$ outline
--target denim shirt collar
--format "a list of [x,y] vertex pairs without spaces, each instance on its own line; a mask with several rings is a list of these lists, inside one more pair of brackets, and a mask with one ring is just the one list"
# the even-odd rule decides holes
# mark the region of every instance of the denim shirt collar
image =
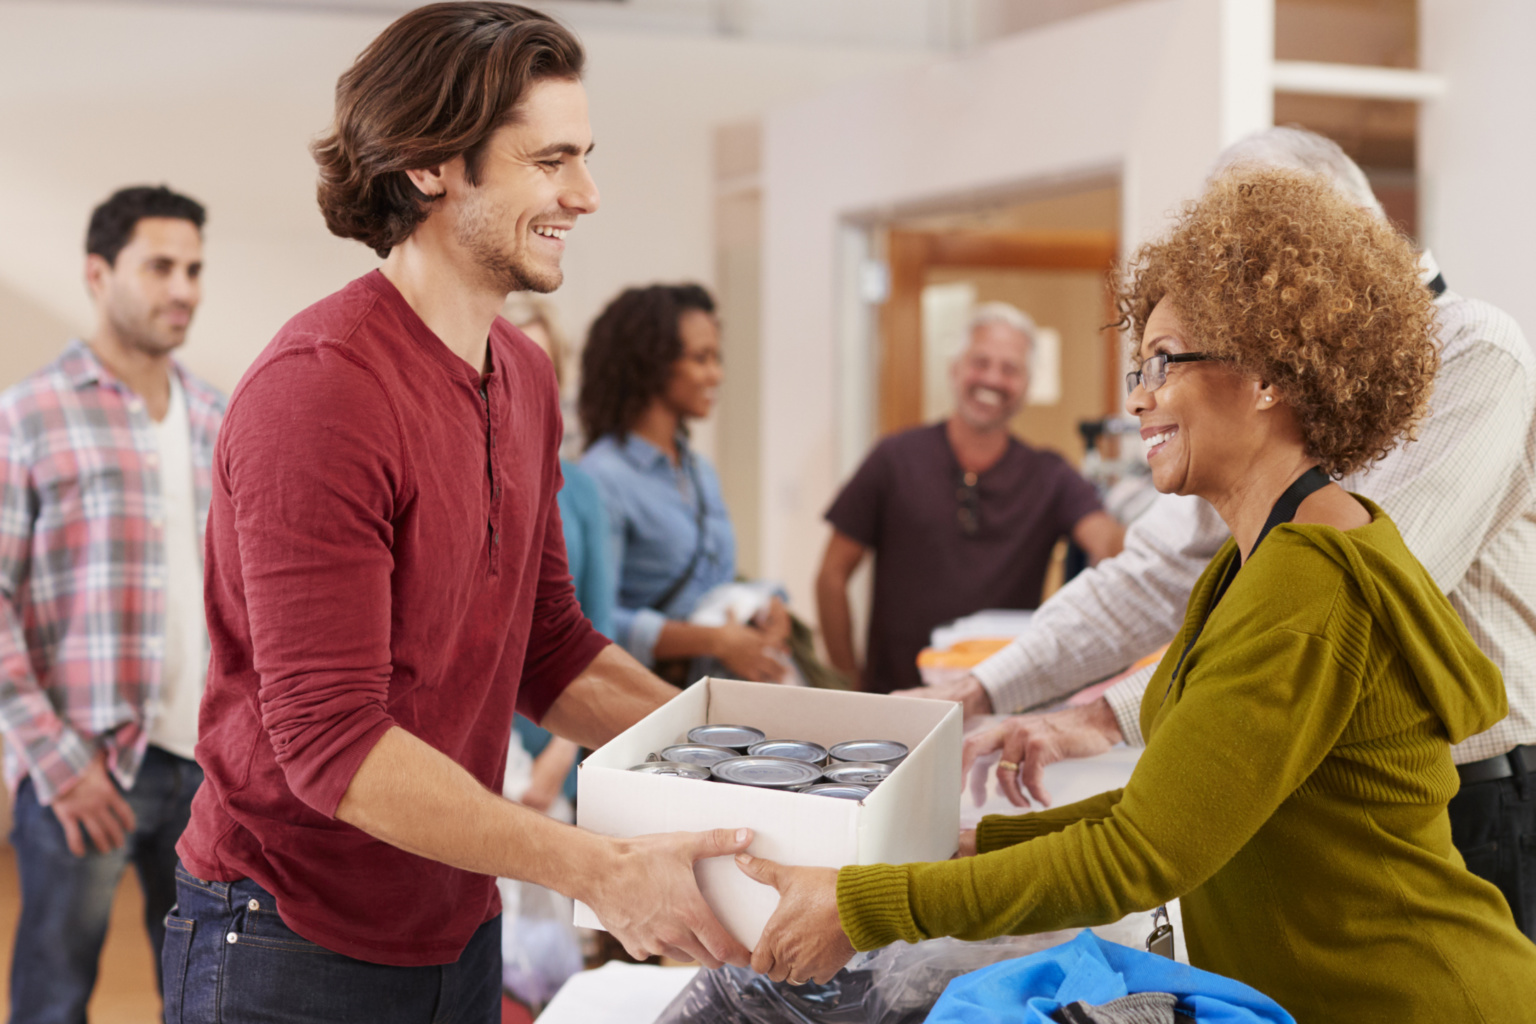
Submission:
[[[675,470],[667,454],[654,444],[632,432],[627,434],[616,446],[623,458],[639,471],[648,473],[663,470],[671,474]],[[684,436],[680,433],[676,439],[679,456],[679,466],[686,466],[692,456]]]

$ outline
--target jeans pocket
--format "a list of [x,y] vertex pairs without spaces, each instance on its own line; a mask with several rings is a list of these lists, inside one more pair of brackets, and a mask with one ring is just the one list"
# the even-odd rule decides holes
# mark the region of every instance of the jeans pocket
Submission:
[[184,1024],[183,1003],[186,977],[195,925],[194,921],[169,914],[165,919],[165,936],[161,959],[162,985],[165,1024]]
[[1501,877],[1499,856],[1500,852],[1500,845],[1496,840],[1468,848],[1460,851],[1468,870],[1479,877],[1504,889],[1504,881]]

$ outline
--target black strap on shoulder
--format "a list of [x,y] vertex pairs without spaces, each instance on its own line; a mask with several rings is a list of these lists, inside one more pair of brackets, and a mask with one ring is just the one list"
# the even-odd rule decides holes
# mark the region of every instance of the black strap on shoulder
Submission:
[[695,495],[696,503],[695,525],[696,529],[696,544],[687,565],[659,597],[649,603],[650,608],[664,613],[666,608],[690,580],[703,553],[706,539],[706,508],[705,499],[693,455],[684,448],[682,458],[686,466]]
[[[1314,465],[1291,483],[1276,502],[1249,553],[1250,559],[1271,530],[1278,525],[1292,521],[1301,503],[1309,496],[1329,483],[1331,478],[1318,467]],[[1169,690],[1181,670],[1187,655],[1199,638],[1205,623],[1233,581],[1242,564],[1240,560],[1234,559],[1218,584],[1205,616],[1183,649],[1170,679]]]
[[1436,299],[1443,294],[1447,289],[1447,284],[1442,274],[1438,273],[1427,285],[1428,289]]

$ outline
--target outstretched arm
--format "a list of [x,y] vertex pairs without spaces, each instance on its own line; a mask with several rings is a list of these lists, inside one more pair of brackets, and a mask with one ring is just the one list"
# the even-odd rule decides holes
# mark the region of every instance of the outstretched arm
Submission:
[[863,545],[834,528],[825,550],[816,581],[816,596],[818,620],[832,666],[851,679],[856,690],[861,688],[861,670],[854,653],[853,628],[848,591],[849,580],[867,554],[867,549]]

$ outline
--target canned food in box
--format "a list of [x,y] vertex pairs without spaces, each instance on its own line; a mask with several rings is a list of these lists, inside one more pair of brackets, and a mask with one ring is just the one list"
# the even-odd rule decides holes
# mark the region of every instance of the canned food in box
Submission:
[[856,740],[837,744],[830,749],[831,757],[836,761],[885,763],[894,766],[902,761],[908,754],[908,747],[900,742],[889,740]]
[[693,764],[663,760],[645,762],[628,769],[631,771],[649,774],[671,776],[706,781],[710,779],[709,769]]
[[711,724],[697,727],[689,731],[687,738],[689,742],[730,748],[743,753],[753,744],[766,739],[765,734],[760,730],[747,726],[728,724]]
[[837,762],[828,766],[824,771],[824,776],[829,782],[854,784],[872,787],[879,785],[894,770],[892,765],[875,762]]
[[665,760],[696,765],[707,769],[718,761],[737,756],[737,751],[730,748],[700,743],[682,743],[664,748],[661,752],[661,758]]
[[781,757],[748,755],[720,761],[709,769],[717,780],[739,784],[770,788],[787,788],[816,781],[821,775],[820,769],[805,762]]
[[788,739],[776,739],[759,742],[749,747],[747,753],[751,755],[759,755],[784,757],[818,766],[825,763],[828,755],[827,750],[820,745],[807,741]]

